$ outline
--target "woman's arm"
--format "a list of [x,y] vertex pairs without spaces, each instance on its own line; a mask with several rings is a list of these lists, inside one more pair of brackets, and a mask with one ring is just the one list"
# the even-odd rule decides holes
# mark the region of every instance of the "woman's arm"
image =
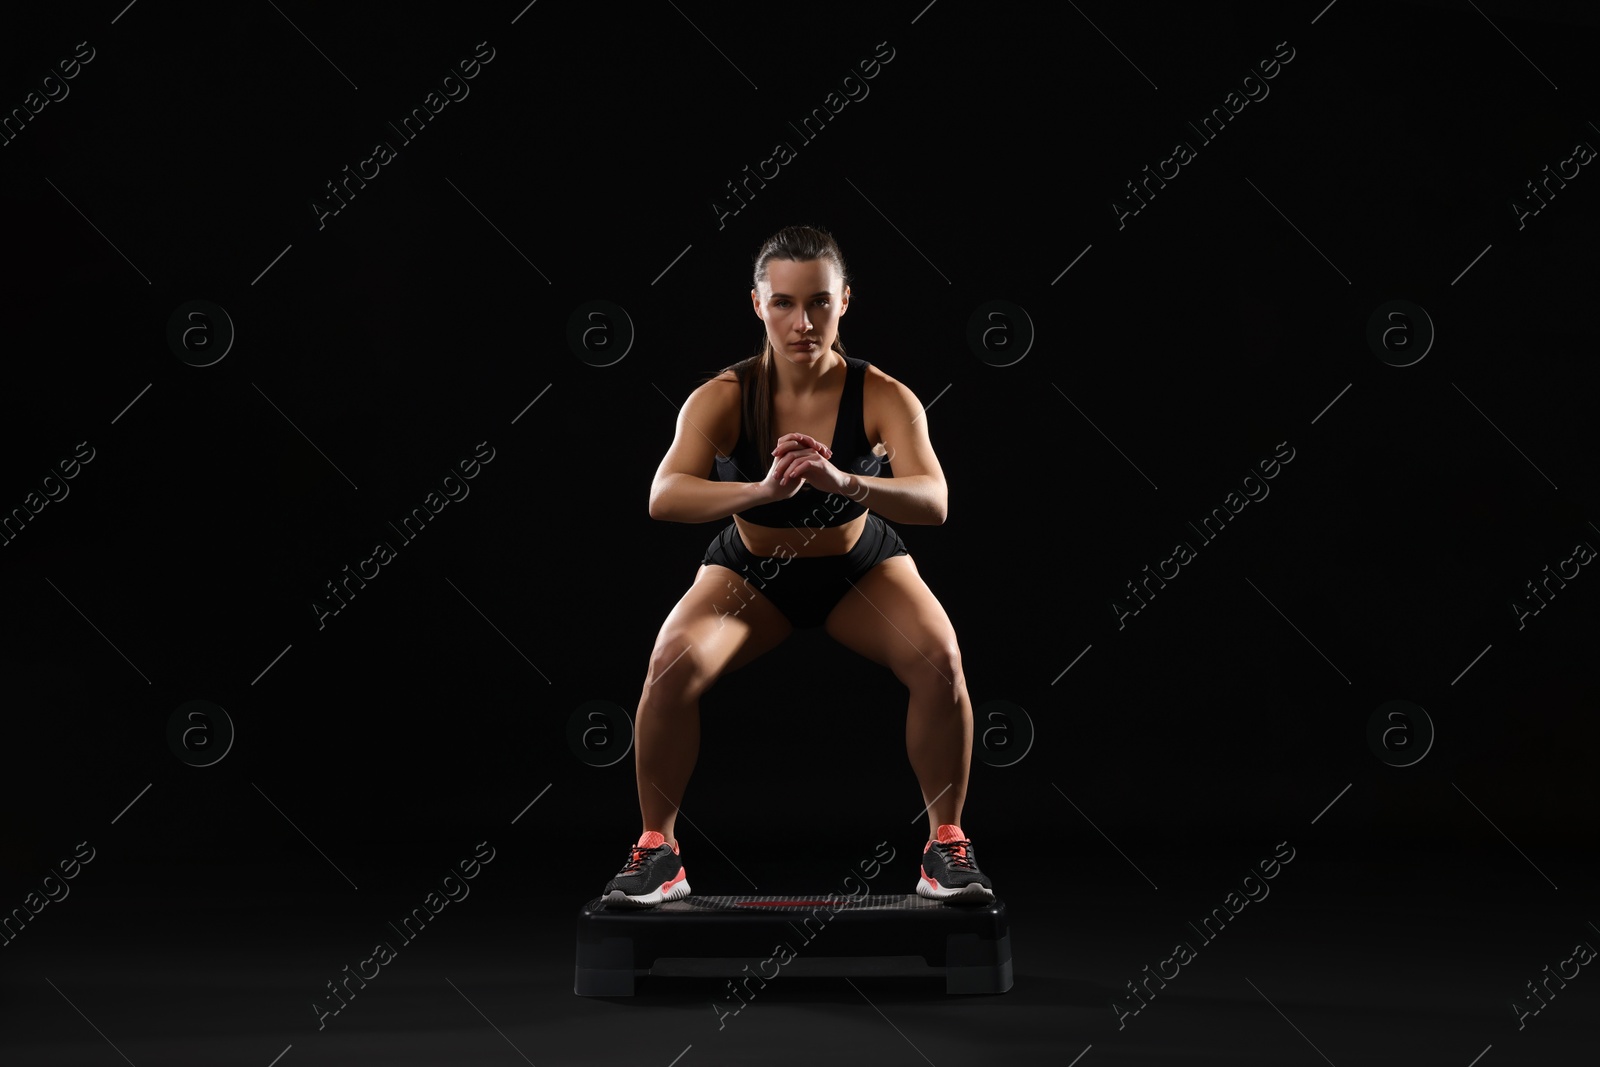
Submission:
[[702,523],[715,521],[774,499],[761,482],[720,482],[681,472],[658,473],[652,488],[649,509],[650,516],[655,519],[687,523]]
[[773,488],[765,478],[767,470],[741,472],[744,477],[758,479],[752,482],[719,482],[705,477],[716,455],[715,437],[732,435],[732,418],[736,418],[740,399],[739,384],[731,379],[715,379],[698,387],[679,409],[674,441],[664,456],[651,485],[648,510],[653,519],[689,523],[712,522],[774,499]]
[[924,474],[913,476],[878,477],[846,473],[847,491],[844,495],[892,521],[907,524],[941,525],[947,517],[947,491],[942,475]]
[[846,495],[889,520],[899,523],[937,525],[945,523],[948,511],[946,480],[929,439],[927,413],[910,388],[885,374],[881,380],[869,371],[868,385],[874,390],[872,402],[883,441],[887,447],[893,477],[869,476],[846,471]]

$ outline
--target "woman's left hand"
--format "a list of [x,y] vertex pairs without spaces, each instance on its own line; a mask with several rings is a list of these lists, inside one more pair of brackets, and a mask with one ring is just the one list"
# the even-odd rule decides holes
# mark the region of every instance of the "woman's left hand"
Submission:
[[816,489],[839,495],[848,495],[847,476],[814,448],[796,447],[785,449],[780,447],[780,451],[775,461],[776,468],[775,472],[781,484],[790,484],[796,479],[802,480]]

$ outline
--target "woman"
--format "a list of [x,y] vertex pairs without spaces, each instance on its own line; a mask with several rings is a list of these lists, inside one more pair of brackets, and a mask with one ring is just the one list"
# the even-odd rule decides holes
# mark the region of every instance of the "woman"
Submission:
[[767,333],[761,354],[731,365],[696,388],[680,409],[675,438],[656,472],[648,505],[652,518],[694,523],[733,519],[709,545],[693,584],[668,615],[656,640],[635,721],[636,772],[644,830],[602,895],[607,906],[647,907],[691,893],[674,835],[675,817],[699,749],[699,699],[717,679],[778,645],[796,627],[822,626],[838,642],[891,669],[908,690],[907,751],[923,792],[930,828],[916,892],[933,899],[964,903],[993,901],[992,883],[975,865],[972,846],[958,825],[966,790],[973,725],[956,637],[943,607],[927,588],[898,534],[886,522],[941,525],[946,517],[946,484],[928,437],[926,414],[910,389],[864,360],[847,357],[837,329],[851,298],[844,261],[830,234],[798,225],[783,229],[764,244],[755,262],[752,304]]

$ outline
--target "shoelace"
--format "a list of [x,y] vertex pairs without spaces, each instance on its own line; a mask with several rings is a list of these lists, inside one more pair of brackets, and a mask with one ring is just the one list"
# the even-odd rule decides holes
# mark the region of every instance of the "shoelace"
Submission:
[[946,859],[952,868],[970,870],[976,870],[975,866],[968,855],[971,844],[969,839],[962,838],[946,842],[936,842],[933,847],[939,851]]
[[[630,858],[623,867],[619,875],[634,873],[640,870],[647,861],[647,857],[652,856],[657,849],[642,849],[635,843],[630,843],[631,853]],[[657,846],[658,849],[664,846]]]

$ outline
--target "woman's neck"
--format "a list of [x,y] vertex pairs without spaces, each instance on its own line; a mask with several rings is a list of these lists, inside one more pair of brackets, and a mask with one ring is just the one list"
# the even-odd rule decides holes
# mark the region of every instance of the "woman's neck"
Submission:
[[828,387],[835,378],[836,373],[845,370],[845,357],[830,349],[824,358],[809,366],[797,365],[778,352],[772,356],[776,364],[779,392],[800,399],[807,399]]

